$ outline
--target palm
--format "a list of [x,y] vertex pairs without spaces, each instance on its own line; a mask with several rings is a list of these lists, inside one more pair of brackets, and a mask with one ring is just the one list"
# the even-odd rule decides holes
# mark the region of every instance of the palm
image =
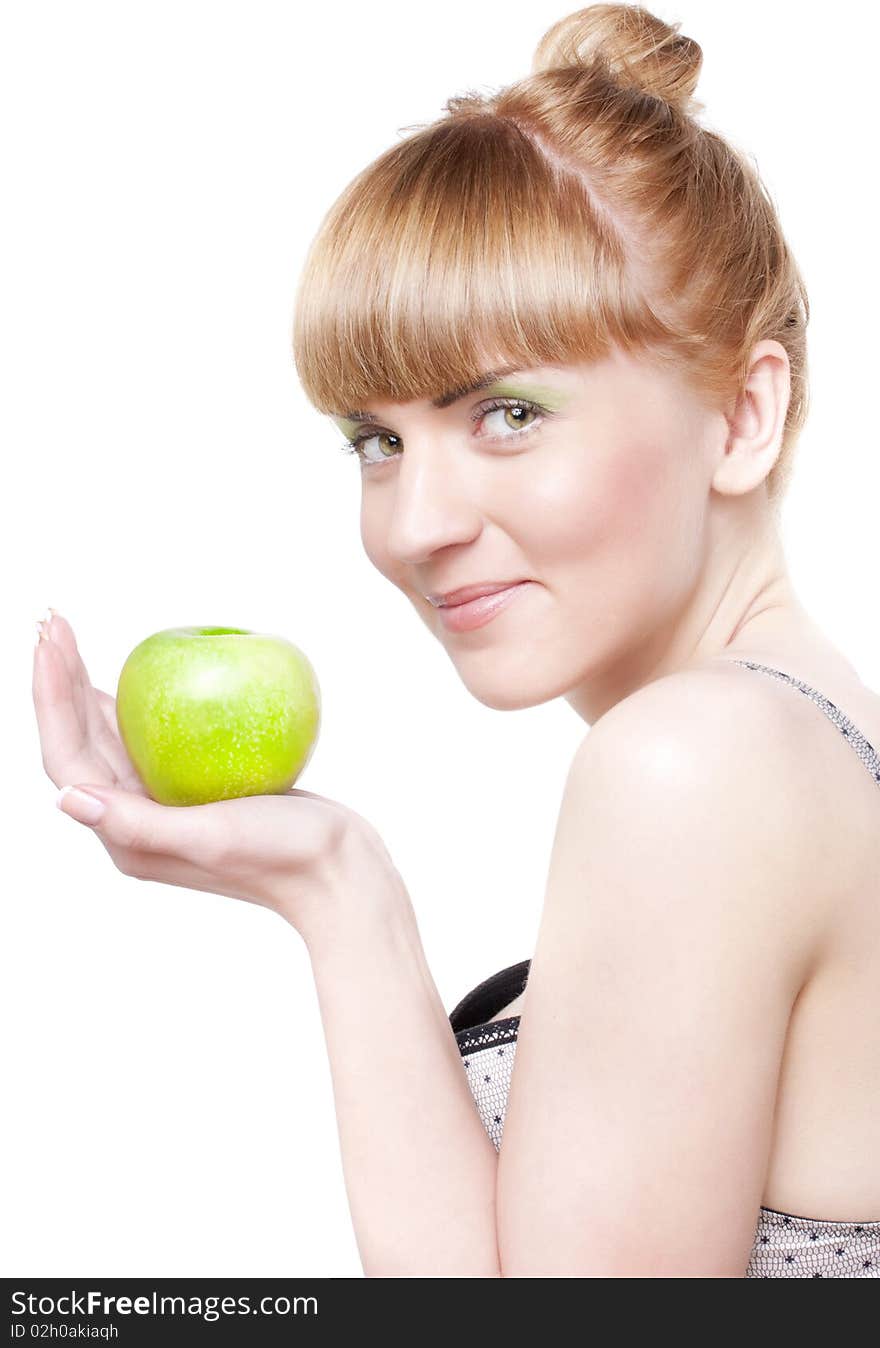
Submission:
[[[86,793],[98,794],[106,809],[94,829],[118,869],[127,876],[225,895],[265,906],[280,914],[302,933],[322,930],[335,894],[357,892],[360,904],[370,892],[370,878],[384,905],[390,891],[398,898],[403,884],[378,834],[369,822],[341,802],[294,787],[283,793],[220,800],[178,809],[152,801],[128,756],[118,730],[114,697],[92,686],[69,623],[56,613],[34,652],[33,690],[44,768],[57,787],[81,785]],[[344,870],[351,863],[357,878]]]
[[116,786],[141,795],[147,794],[124,747],[118,730],[115,697],[92,686],[70,625],[61,615],[55,613],[51,623],[51,636],[43,638],[35,652],[33,676],[33,698],[37,717],[44,769],[57,787],[77,781]]

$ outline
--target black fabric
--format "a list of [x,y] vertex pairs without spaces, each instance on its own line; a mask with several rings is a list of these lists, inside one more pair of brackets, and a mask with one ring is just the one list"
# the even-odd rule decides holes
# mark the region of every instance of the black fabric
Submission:
[[466,994],[449,1015],[450,1024],[454,1032],[459,1033],[485,1023],[515,999],[525,989],[531,961],[527,959],[503,969],[492,975]]

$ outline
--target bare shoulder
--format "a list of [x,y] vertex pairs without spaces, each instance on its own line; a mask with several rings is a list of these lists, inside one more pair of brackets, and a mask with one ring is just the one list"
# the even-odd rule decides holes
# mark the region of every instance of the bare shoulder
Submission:
[[601,763],[608,769],[618,759],[623,771],[636,766],[642,773],[649,769],[667,786],[678,776],[684,786],[689,776],[726,788],[740,786],[749,799],[759,795],[764,805],[773,805],[772,785],[791,786],[790,775],[803,776],[802,742],[799,737],[803,711],[790,689],[731,665],[682,671],[657,679],[615,705],[588,730],[578,746],[572,764],[573,772]]
[[557,836],[560,849],[586,847],[608,853],[608,883],[614,883],[614,868],[628,868],[626,883],[633,893],[654,891],[661,875],[664,888],[707,906],[735,904],[747,918],[775,925],[791,952],[793,977],[803,979],[819,957],[828,919],[828,900],[816,877],[827,869],[826,840],[818,825],[815,792],[804,774],[799,712],[791,693],[736,667],[683,671],[658,679],[617,704],[588,730],[574,753],[563,794]]

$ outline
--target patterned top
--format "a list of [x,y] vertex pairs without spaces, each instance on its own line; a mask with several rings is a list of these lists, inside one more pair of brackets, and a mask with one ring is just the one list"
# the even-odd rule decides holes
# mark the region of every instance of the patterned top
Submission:
[[[880,1219],[860,1222],[837,1222],[780,1212],[761,1205],[745,1278],[880,1277]],[[490,1020],[525,989],[531,960],[525,960],[497,972],[473,989],[458,1003],[449,1016],[479,1115],[497,1151],[500,1147],[510,1083],[516,1052],[520,1015]],[[750,661],[738,660],[734,662],[784,680],[816,702],[848,740],[876,782],[880,783],[880,756],[867,739],[837,707],[815,689],[776,669]]]

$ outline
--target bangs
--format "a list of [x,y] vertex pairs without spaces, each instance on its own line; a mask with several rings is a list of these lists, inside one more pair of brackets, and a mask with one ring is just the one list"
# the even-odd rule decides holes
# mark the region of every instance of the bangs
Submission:
[[675,344],[677,335],[656,315],[647,298],[651,270],[644,248],[634,250],[646,266],[632,267],[633,241],[601,204],[583,174],[540,149],[512,120],[477,114],[434,123],[382,155],[353,180],[327,214],[311,246],[297,292],[293,332],[294,365],[307,398],[321,413],[343,416],[378,399],[396,402],[434,398],[461,387],[499,362],[515,369],[600,358],[616,343],[624,349]]

